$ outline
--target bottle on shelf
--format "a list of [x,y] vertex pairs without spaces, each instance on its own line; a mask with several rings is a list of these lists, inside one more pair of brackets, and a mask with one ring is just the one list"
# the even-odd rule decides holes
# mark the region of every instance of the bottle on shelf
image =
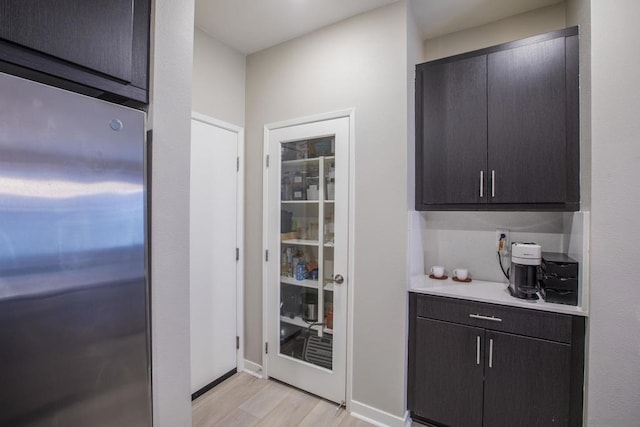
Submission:
[[333,164],[328,164],[328,171],[326,175],[326,200],[334,200],[335,196],[335,172]]
[[298,262],[296,266],[295,273],[296,280],[304,280],[308,278],[309,277],[306,265],[306,264],[303,260]]
[[292,200],[306,200],[306,183],[305,185],[306,177],[306,171],[297,171],[293,174],[292,193]]
[[326,302],[325,305],[325,317],[324,322],[327,329],[333,329],[333,304],[330,302]]
[[334,243],[334,222],[333,215],[329,218],[328,218],[325,224],[324,233],[324,243],[326,244],[330,244]]
[[306,182],[307,186],[307,200],[318,200],[319,192],[319,188],[318,184],[319,180],[319,177],[315,176],[311,177],[312,176],[308,177],[307,178]]
[[281,181],[281,200],[291,200],[292,198],[292,186],[290,174],[289,172],[283,172],[283,175]]
[[302,306],[302,316],[305,321],[310,322],[316,322],[318,319],[318,315],[317,310],[318,306],[318,302],[317,293],[305,292],[304,294]]
[[329,200],[334,200],[335,198],[335,183],[333,178],[331,178],[327,183],[326,199]]

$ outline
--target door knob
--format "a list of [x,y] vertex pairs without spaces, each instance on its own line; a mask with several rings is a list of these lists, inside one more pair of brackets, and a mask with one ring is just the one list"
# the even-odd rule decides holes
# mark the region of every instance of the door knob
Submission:
[[338,284],[342,284],[344,281],[344,277],[340,274],[336,274],[334,278],[334,282]]

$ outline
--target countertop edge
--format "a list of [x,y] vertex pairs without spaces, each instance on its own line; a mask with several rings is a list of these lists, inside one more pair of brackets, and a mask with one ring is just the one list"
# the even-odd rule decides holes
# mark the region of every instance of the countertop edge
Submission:
[[506,289],[508,285],[504,283],[475,280],[469,283],[459,283],[455,282],[450,279],[444,280],[437,280],[431,279],[427,276],[415,276],[411,278],[409,292],[467,300],[534,310],[544,311],[586,317],[590,316],[583,307],[543,302],[543,300],[539,300],[535,302],[519,300],[511,296]]

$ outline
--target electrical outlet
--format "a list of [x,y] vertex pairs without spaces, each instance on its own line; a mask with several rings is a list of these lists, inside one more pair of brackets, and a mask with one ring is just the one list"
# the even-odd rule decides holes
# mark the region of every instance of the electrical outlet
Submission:
[[510,248],[510,235],[509,230],[502,229],[498,229],[496,232],[496,246],[497,250],[501,255],[505,255],[509,252]]

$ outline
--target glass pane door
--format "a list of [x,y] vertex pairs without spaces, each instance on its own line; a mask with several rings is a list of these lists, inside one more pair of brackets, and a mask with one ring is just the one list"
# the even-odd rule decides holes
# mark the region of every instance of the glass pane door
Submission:
[[[335,402],[345,400],[348,239],[348,181],[349,117],[331,119],[269,130],[267,136],[267,153],[270,160],[266,170],[265,219],[268,257],[266,261],[266,292],[267,352],[265,364],[267,375]],[[337,276],[345,279],[336,281]]]
[[280,206],[280,295],[279,301],[280,315],[280,354],[330,370],[333,364],[333,287],[331,278],[333,271],[333,228],[334,190],[335,140],[332,136],[282,143],[281,147]]

